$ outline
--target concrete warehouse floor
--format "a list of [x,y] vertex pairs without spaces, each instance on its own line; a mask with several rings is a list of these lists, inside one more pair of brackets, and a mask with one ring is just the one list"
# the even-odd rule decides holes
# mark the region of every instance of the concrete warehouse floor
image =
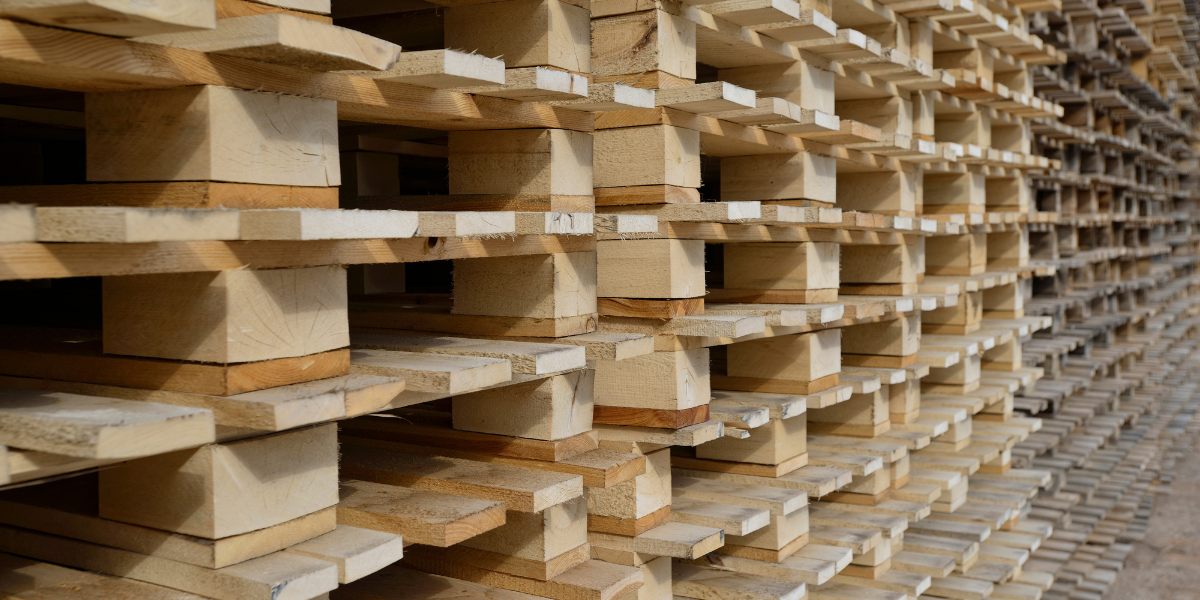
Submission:
[[1134,544],[1134,551],[1105,597],[1110,600],[1200,600],[1200,440],[1193,445],[1194,451],[1179,459],[1176,465],[1176,477],[1171,486],[1171,493],[1158,498],[1152,514],[1147,534],[1143,540]]

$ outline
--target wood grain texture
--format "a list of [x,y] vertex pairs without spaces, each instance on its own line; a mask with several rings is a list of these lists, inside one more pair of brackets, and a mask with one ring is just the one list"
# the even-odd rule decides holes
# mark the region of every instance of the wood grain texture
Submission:
[[184,181],[177,182],[100,183],[61,185],[15,186],[5,188],[6,196],[16,202],[28,202],[43,206],[136,206],[152,208],[231,208],[244,209],[288,207],[338,209],[337,189],[328,187],[246,184],[209,181]]
[[[559,129],[531,130],[450,132],[448,145],[450,175],[449,190],[451,194],[546,194],[592,196],[593,163],[593,138],[589,134]],[[559,0],[534,0],[538,2],[555,3]]]
[[372,350],[360,349],[351,352],[352,369],[355,373],[404,378],[407,390],[455,394],[468,392],[506,382],[512,379],[511,364],[508,360],[480,357],[440,355],[383,350]]
[[416,571],[397,565],[393,565],[356,583],[339,588],[338,595],[351,600],[486,600],[502,595],[513,600],[537,600],[537,596],[497,588],[492,586]]
[[343,525],[338,525],[335,530],[288,547],[286,552],[327,561],[338,566],[338,583],[345,584],[358,580],[394,563],[403,557],[403,543],[398,535]]
[[350,345],[346,317],[346,270],[334,267],[261,271],[234,271],[111,278],[104,280],[104,351],[110,353],[218,363],[245,362],[311,354]]
[[22,553],[38,559],[127,578],[190,592],[219,600],[307,600],[337,587],[337,566],[326,561],[285,553],[276,553],[220,569],[211,569],[65,538],[0,525],[0,546],[4,551]]
[[401,535],[406,542],[441,547],[454,545],[506,523],[504,504],[498,501],[478,499],[357,480],[343,480],[340,485],[340,498],[337,508],[338,523]]
[[704,298],[693,298],[664,300],[617,298],[597,298],[598,312],[601,316],[610,316],[665,319],[701,314],[704,314]]
[[96,242],[119,243],[160,242],[202,240],[239,240],[240,216],[237,211],[204,209],[149,209],[137,207],[39,207],[37,212],[38,222],[38,240],[42,242]]
[[0,6],[0,16],[28,21],[45,25],[120,37],[130,37],[163,33],[211,29],[216,26],[216,11],[213,1],[196,2],[173,0],[157,0],[150,2],[136,2],[129,0],[5,0]]
[[56,392],[6,388],[0,390],[0,443],[25,449],[94,459],[133,458],[178,450],[212,442],[215,438],[212,412],[208,410]]
[[203,596],[128,579],[81,571],[43,562],[39,562],[11,555],[0,556],[0,568],[10,574],[0,586],[0,592],[15,598],[60,598],[67,594],[79,600],[102,600],[110,598],[140,598],[146,600],[201,600]]
[[562,345],[511,341],[427,336],[387,331],[355,330],[353,346],[357,348],[368,348],[495,358],[510,360],[514,373],[533,374],[546,374],[586,367],[584,348]]
[[592,427],[594,371],[582,370],[538,380],[460,395],[454,399],[452,411],[454,429],[551,441],[559,440],[587,433]]
[[484,3],[467,6],[454,6],[446,10],[445,29],[445,45],[491,57],[502,57],[507,67],[548,66],[568,71],[587,73],[592,71],[591,65],[590,12],[586,9],[560,0],[513,0],[503,4]]
[[624,518],[595,514],[589,514],[587,520],[587,528],[588,532],[594,532],[625,536],[636,536],[665,523],[672,520],[672,506],[668,505],[639,518]]
[[358,69],[386,69],[394,63],[401,51],[400,46],[359,32],[284,12],[273,12],[263,14],[219,19],[214,29],[174,33],[163,33],[138,37],[134,41],[189,49],[296,67],[316,71],[328,71]]
[[575,317],[597,313],[596,286],[597,257],[594,252],[575,253],[520,257],[504,257],[455,261],[453,275],[453,314],[539,318]]
[[[588,544],[586,499],[582,496],[548,508],[540,513],[524,513],[513,510],[506,518],[506,523],[500,527],[463,542],[462,546],[540,563],[553,563],[563,570],[577,565],[588,558],[588,553],[584,552],[580,561],[580,547]],[[534,578],[545,580],[554,576],[546,574]],[[554,559],[565,555],[569,556],[560,562]]]
[[603,406],[595,406],[593,410],[593,422],[601,424],[678,429],[703,422],[709,420],[709,405],[703,405],[680,410],[672,410]]

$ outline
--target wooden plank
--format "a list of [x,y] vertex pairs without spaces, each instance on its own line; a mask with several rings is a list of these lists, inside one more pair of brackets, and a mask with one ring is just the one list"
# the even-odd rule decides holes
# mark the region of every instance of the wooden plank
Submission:
[[403,537],[406,542],[441,547],[453,545],[502,525],[506,522],[504,504],[498,501],[478,499],[357,480],[343,480],[340,485],[340,498],[337,508],[337,519],[340,524],[397,534]]
[[668,445],[695,446],[717,439],[723,435],[724,426],[722,422],[710,420],[697,424],[678,429],[670,429],[596,424],[595,429],[599,430],[601,441],[616,441],[635,442]]
[[241,224],[241,240],[307,240],[372,239],[376,238],[393,239],[415,237],[419,230],[419,213],[407,211],[343,210],[327,210],[304,208],[242,210],[240,214]]
[[353,347],[358,348],[483,357],[510,360],[514,373],[547,374],[586,367],[584,348],[553,344],[541,344],[495,340],[421,336],[382,330],[356,330],[351,342]]
[[16,327],[4,327],[0,340],[0,373],[13,376],[64,380],[113,386],[223,396],[350,374],[349,351],[342,349],[303,356],[234,364],[195,363],[103,354],[98,331]]
[[467,581],[558,600],[613,600],[640,587],[643,581],[642,569],[590,560],[547,581],[540,581],[482,569],[470,564],[449,561],[442,555],[435,554],[432,549],[410,550],[406,560],[406,565],[429,572]]
[[583,494],[581,477],[517,468],[501,464],[490,464],[454,458],[431,456],[355,446],[347,446],[342,449],[342,476],[370,481],[477,498],[503,501],[508,509],[524,512],[537,512]]
[[683,559],[694,559],[713,551],[724,543],[724,530],[711,527],[675,522],[670,522],[658,526],[631,537],[592,531],[588,535],[589,542],[595,546],[612,550],[666,556]]
[[[285,207],[331,209],[338,208],[337,188],[279,185],[244,184],[210,181],[102,183],[62,185],[13,186],[6,188],[6,194],[12,201],[33,203],[41,207],[89,207],[122,206],[156,208],[235,209],[280,208]],[[17,240],[8,241],[33,241],[33,239]]]
[[37,212],[38,242],[91,242],[128,243],[206,240],[235,240],[240,238],[240,211],[216,209],[175,209],[98,206],[94,207],[38,207]]
[[807,505],[807,496],[788,490],[756,485],[732,484],[675,475],[672,480],[672,493],[674,497],[702,501],[723,503],[752,508],[765,509],[779,515],[789,514]]
[[400,536],[391,534],[343,525],[337,525],[336,530],[288,547],[286,552],[319,559],[335,564],[338,569],[338,581],[342,584],[353,582],[379,570],[399,560],[403,554],[403,546]]
[[593,406],[593,424],[599,424],[659,428],[679,429],[708,421],[710,413],[708,404],[686,409],[676,410],[603,406]]
[[406,390],[444,393],[450,395],[467,392],[504,383],[512,379],[511,362],[505,359],[465,356],[444,355],[386,350],[355,349],[351,353],[351,369],[353,373],[403,378]]
[[652,108],[655,104],[655,90],[636,87],[614,82],[592,83],[588,85],[587,97],[573,100],[560,100],[547,102],[548,104],[578,110],[592,112],[599,112],[640,108]]
[[26,449],[86,458],[133,458],[188,448],[212,442],[215,438],[213,415],[209,410],[74,394],[7,388],[0,390],[0,443]]
[[27,21],[44,25],[120,37],[131,37],[161,33],[211,29],[216,26],[216,16],[213,2],[201,2],[182,4],[146,4],[130,1],[97,3],[68,0],[6,0],[0,7],[0,16]]
[[719,600],[734,594],[741,598],[756,600],[799,600],[806,596],[806,585],[802,583],[742,573],[733,573],[723,570],[711,569],[678,563],[674,565],[673,589],[676,594],[701,600]]
[[487,96],[524,102],[540,102],[558,100],[571,100],[587,97],[588,81],[586,77],[572,73],[539,67],[506,69],[504,82],[499,84],[475,85],[454,88],[457,91],[479,96]]
[[10,491],[1,502],[0,522],[11,525],[204,567],[217,569],[260,557],[331,531],[336,527],[336,511],[332,506],[280,524],[242,534],[216,539],[210,539],[174,533],[97,517],[98,500],[95,477],[83,476]]
[[662,89],[655,92],[655,105],[697,114],[752,108],[756,107],[756,97],[754,91],[725,82],[712,82],[701,84]]
[[[483,129],[545,127],[589,130],[593,117],[579,111],[472,96],[445,90],[437,90],[335,73],[318,73],[280,65],[271,65],[240,58],[205,54],[190,50],[142,44],[116,39],[5,21],[0,27],[4,50],[0,55],[0,70],[10,83],[76,91],[115,91],[208,84],[324,98],[337,101],[340,118],[359,121],[442,127],[450,129],[475,128]],[[67,55],[45,55],[36,49],[46,47],[77,47],[81,51]]]
[[220,600],[307,600],[336,588],[338,584],[338,567],[326,561],[284,552],[278,552],[219,569],[211,569],[80,541],[0,525],[0,549],[77,568],[100,572],[194,593]]
[[279,12],[266,14],[220,19],[215,28],[183,32],[161,33],[136,37],[134,41],[150,44],[156,44],[303,68],[315,71],[330,71],[356,69],[387,69],[395,62],[401,50],[400,46],[356,31],[286,13]]
[[7,244],[0,247],[0,280],[209,271],[250,268],[275,268],[330,264],[380,264],[480,257],[595,250],[595,242],[591,237],[521,236],[514,239],[461,239],[423,238],[403,240],[345,240],[318,242],[290,242],[268,241],[246,242],[169,242],[131,245],[103,244]]
[[250,431],[261,433],[278,431],[381,410],[404,389],[403,380],[373,376],[354,375],[276,387],[227,396],[220,396],[65,382],[42,379],[0,377],[0,384],[10,387],[88,395],[207,409],[213,412],[219,437],[235,436]]
[[202,600],[201,596],[144,583],[135,580],[85,572],[5,554],[0,557],[0,568],[11,575],[0,583],[0,592],[15,598],[28,597],[63,598],[69,595],[80,600],[101,600],[106,598],[123,597],[162,600]]
[[[538,560],[504,553],[482,550],[462,544],[437,551],[431,549],[430,551],[449,561],[468,564],[491,571],[542,582],[548,581],[588,561],[590,557],[590,545],[584,541],[578,546],[546,560]],[[502,528],[487,535],[501,535]],[[482,540],[482,536],[471,541]]]
[[500,594],[515,600],[537,600],[537,596],[506,590],[487,585],[420,572],[397,565],[393,565],[350,585],[340,587],[337,595],[353,600],[450,600],[454,599],[473,600],[486,600]]
[[[37,238],[36,206],[17,204],[0,205],[0,243],[34,242]],[[11,202],[17,202],[16,198],[12,198]]]
[[[149,181],[218,180],[246,183],[319,186],[340,185],[340,172],[336,157],[336,104],[328,100],[254,92],[219,86],[135,91],[88,96],[86,113],[87,176],[90,181]],[[223,151],[200,151],[180,156],[171,151],[180,144],[205,148],[219,148]]]
[[412,52],[401,52],[391,66],[379,72],[363,71],[354,74],[377,79],[438,89],[501,84],[505,82],[505,66],[502,60],[474,53],[448,49],[440,49]]
[[452,429],[450,415],[414,409],[402,409],[387,415],[374,415],[340,423],[340,433],[358,438],[370,438],[477,453],[485,453],[516,458],[546,461],[561,461],[598,448],[598,435],[592,431],[553,441],[497,435]]
[[610,488],[641,475],[646,469],[645,456],[623,453],[603,448],[588,451],[555,461],[511,457],[489,451],[470,451],[432,447],[427,441],[422,445],[417,445],[352,436],[347,435],[343,442],[348,444],[446,456],[487,463],[504,464],[524,468],[582,476],[586,487],[599,489]]
[[676,522],[723,529],[729,535],[746,535],[770,524],[770,512],[764,509],[745,507],[728,504],[680,498],[673,498],[671,505],[671,521]]

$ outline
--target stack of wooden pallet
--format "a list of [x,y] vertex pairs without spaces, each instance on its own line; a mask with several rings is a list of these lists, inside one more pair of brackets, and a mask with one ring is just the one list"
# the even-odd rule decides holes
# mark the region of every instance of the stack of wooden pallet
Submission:
[[1059,0],[499,0],[177,0],[173,2],[0,0],[0,331],[0,594],[22,598],[137,597],[288,600],[536,597],[557,600],[976,600],[1089,600],[1101,597],[1125,561],[1176,458],[1200,426],[1200,153],[1199,8],[1194,4]]

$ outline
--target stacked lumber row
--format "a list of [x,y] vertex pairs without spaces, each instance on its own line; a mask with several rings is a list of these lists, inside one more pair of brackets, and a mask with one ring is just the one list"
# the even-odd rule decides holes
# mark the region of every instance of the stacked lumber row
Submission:
[[[364,332],[351,341],[350,290],[403,287],[403,262],[529,255],[531,266],[593,250],[595,227],[623,234],[646,230],[646,219],[595,221],[589,205],[551,214],[525,208],[486,211],[392,203],[384,209],[345,210],[362,198],[397,192],[371,183],[367,169],[399,154],[367,156],[359,169],[355,137],[338,129],[356,105],[368,122],[466,121],[475,128],[589,124],[586,114],[476,97],[439,89],[504,82],[502,61],[443,50],[401,56],[399,45],[331,23],[329,3],[293,3],[286,7],[237,2],[184,2],[185,12],[167,6],[4,4],[5,90],[6,152],[3,228],[4,280],[41,279],[46,285],[12,285],[19,316],[4,325],[2,483],[17,486],[3,497],[0,549],[25,557],[4,559],[12,594],[290,599],[318,598],[398,561],[406,543],[444,548],[477,536],[478,560],[542,579],[574,566],[575,588],[623,591],[641,584],[636,569],[589,566],[582,482],[603,489],[644,472],[644,458],[599,449],[591,418],[589,359],[635,356],[651,351],[644,336],[590,334],[567,345]],[[371,449],[369,426],[358,446],[340,438],[335,421],[456,396],[465,410],[474,391],[483,407],[507,395],[524,404],[512,422],[546,421],[523,446],[481,424],[477,436],[456,435],[439,449],[444,411],[430,414],[431,433],[413,449]],[[383,265],[380,271],[347,273],[350,263]],[[78,294],[63,291],[76,282],[89,289]],[[530,533],[549,543],[533,550]],[[579,186],[570,170],[559,177]]]
[[[1062,64],[1068,55],[1030,32],[1067,9],[1056,2],[652,2],[528,0],[423,3],[194,1],[181,13],[135,4],[75,5],[0,1],[0,58],[6,155],[0,279],[40,281],[8,287],[19,308],[2,335],[4,483],[0,552],[38,597],[85,591],[225,598],[412,598],[514,595],[569,600],[1020,597],[1091,594],[1122,561],[1129,502],[1142,511],[1159,455],[1194,404],[1165,387],[1190,361],[1196,243],[1193,85],[1170,69],[1195,55],[1187,17],[1154,7],[1152,58],[1130,69],[1177,103],[1170,110],[1118,113],[1101,96],[1069,114],[1033,66]],[[1058,235],[1051,171],[1081,172],[1073,187],[1115,186],[1105,205],[1123,217],[1068,221]],[[1116,115],[1085,123],[1131,154],[1114,162],[1072,154],[1086,111]],[[1033,231],[1056,244],[1075,226],[1083,252],[1032,256]],[[1103,28],[1139,49],[1126,21],[1111,12]],[[1031,554],[1070,543],[1079,560]],[[1111,478],[1069,469],[1114,464]],[[1133,113],[1151,126],[1123,127]]]
[[1056,221],[1029,225],[1031,263],[1056,268],[1055,276],[1035,279],[1024,304],[1026,314],[1052,316],[1055,322],[1024,346],[1025,361],[1042,369],[1043,378],[1019,390],[1013,404],[1019,414],[1040,417],[1041,429],[1012,448],[1013,465],[1045,472],[1052,483],[1032,502],[1028,521],[1054,530],[1029,557],[1024,570],[1048,575],[1045,598],[1101,598],[1144,529],[1159,478],[1159,462],[1195,412],[1190,372],[1195,308],[1188,291],[1195,284],[1195,178],[1187,172],[1195,162],[1195,137],[1178,118],[1192,110],[1191,90],[1196,89],[1195,48],[1175,43],[1175,34],[1195,28],[1194,7],[1140,3],[1074,3],[1031,17],[1028,29],[1071,57],[1065,65],[1036,67],[1033,72],[1036,92],[1066,108],[1061,120],[1037,119],[1032,127],[1037,154],[1062,160],[1062,170],[1034,175],[1034,196],[1038,210],[1058,213]]

